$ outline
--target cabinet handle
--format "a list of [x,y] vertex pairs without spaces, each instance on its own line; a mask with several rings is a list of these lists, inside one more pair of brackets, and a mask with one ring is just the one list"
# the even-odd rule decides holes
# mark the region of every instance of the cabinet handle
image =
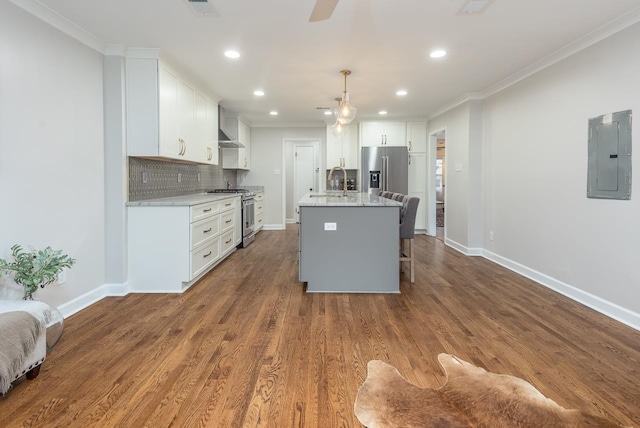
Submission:
[[208,229],[203,231],[203,233],[207,233],[211,232],[212,228],[210,228]]
[[211,250],[208,254],[204,255],[203,254],[203,258],[205,258],[209,257],[212,253],[212,252]]
[[225,206],[227,207],[232,205],[232,203],[226,203]]
[[262,223],[263,220],[261,219],[257,221],[259,222],[257,223]]
[[225,244],[229,244],[232,240],[232,239],[227,240],[229,241],[225,241]]
[[227,224],[231,222],[233,220],[230,219],[228,220],[224,223],[228,223]]
[[411,155],[409,155],[408,158],[408,164],[411,165]]
[[407,150],[412,151],[412,143],[413,142],[409,141],[409,149]]
[[244,161],[244,167],[247,167],[247,160],[245,156]]
[[212,208],[207,208],[209,209],[204,209],[203,211],[204,213],[212,211]]

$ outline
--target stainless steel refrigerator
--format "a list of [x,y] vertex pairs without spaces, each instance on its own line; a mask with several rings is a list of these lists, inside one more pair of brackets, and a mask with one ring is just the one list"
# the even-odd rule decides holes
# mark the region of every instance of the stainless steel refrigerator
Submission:
[[362,147],[362,167],[361,174],[362,192],[371,193],[384,190],[394,192],[408,194],[408,151],[406,147],[396,146],[398,147]]

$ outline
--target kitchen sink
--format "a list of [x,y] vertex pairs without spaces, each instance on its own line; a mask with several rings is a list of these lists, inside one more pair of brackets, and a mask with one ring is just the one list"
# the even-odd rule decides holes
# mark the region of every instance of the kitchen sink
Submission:
[[312,198],[315,197],[343,197],[343,195],[339,194],[311,194],[308,196]]

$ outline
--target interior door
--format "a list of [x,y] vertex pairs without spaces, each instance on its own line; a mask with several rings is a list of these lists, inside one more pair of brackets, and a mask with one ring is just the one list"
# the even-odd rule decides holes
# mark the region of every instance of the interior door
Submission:
[[299,222],[299,218],[298,201],[307,193],[316,191],[315,174],[315,150],[313,146],[308,146],[298,145],[294,147],[294,209],[296,222]]

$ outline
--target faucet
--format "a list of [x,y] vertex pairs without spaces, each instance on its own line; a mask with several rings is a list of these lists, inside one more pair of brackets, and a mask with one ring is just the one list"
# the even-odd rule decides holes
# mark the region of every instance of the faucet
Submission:
[[330,171],[327,180],[331,180],[335,169],[341,169],[343,173],[344,177],[343,192],[343,196],[347,196],[348,195],[347,190],[347,175],[346,170],[342,167],[338,166],[334,166]]

